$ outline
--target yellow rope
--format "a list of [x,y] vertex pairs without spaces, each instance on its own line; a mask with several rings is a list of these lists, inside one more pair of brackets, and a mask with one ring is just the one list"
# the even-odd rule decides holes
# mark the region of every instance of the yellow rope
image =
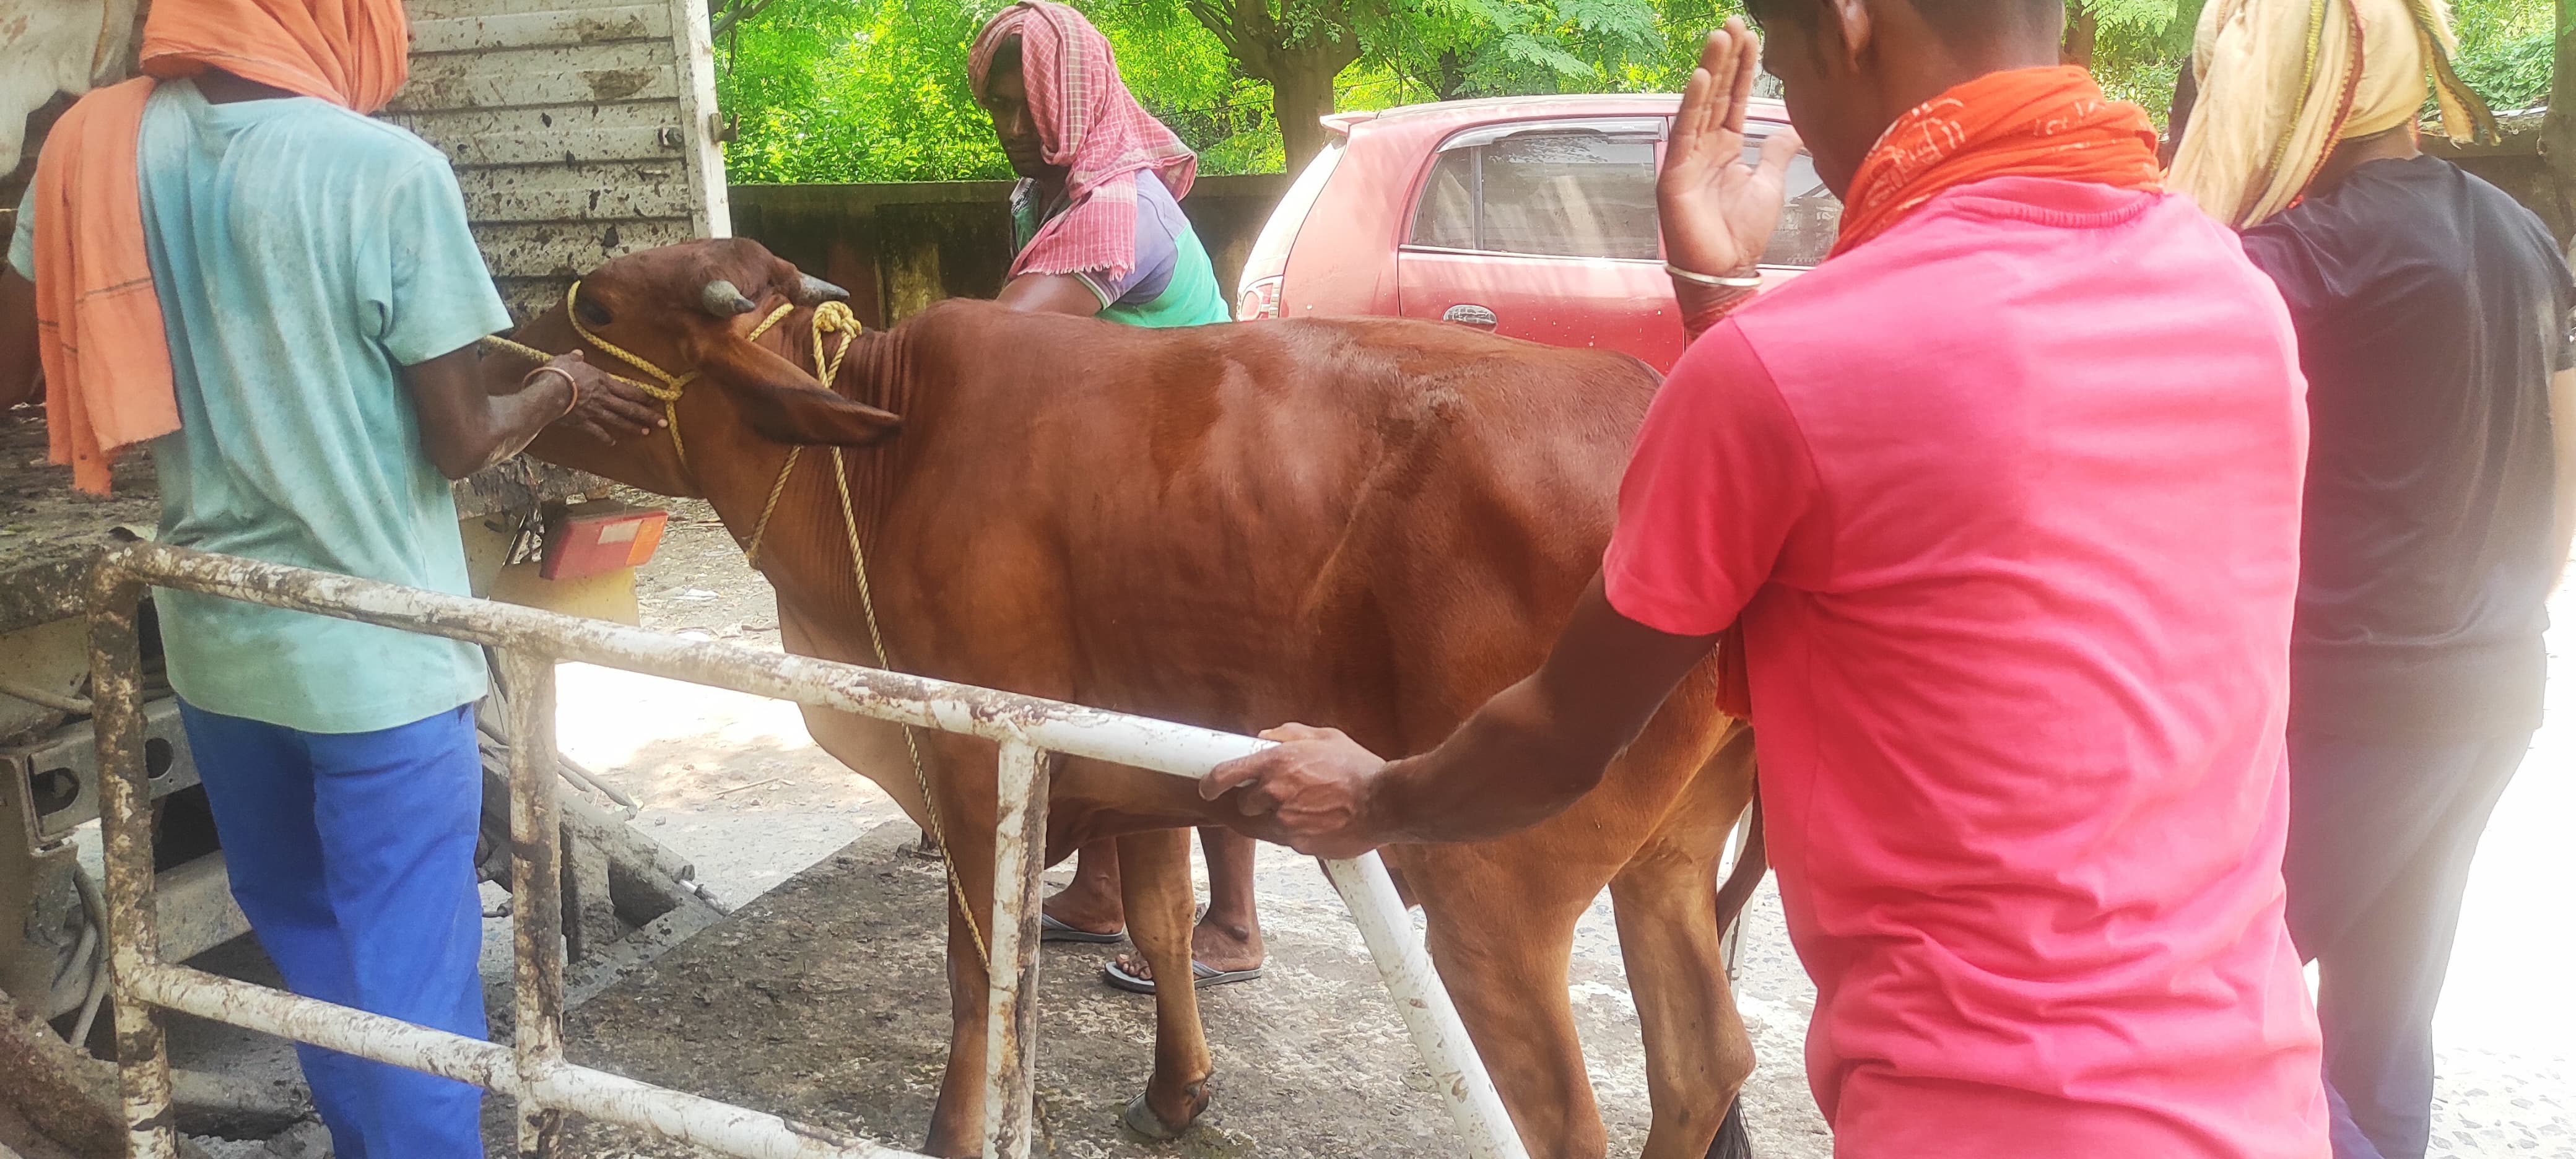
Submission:
[[[826,302],[816,308],[812,322],[813,355],[819,382],[828,390],[862,326],[844,302]],[[798,458],[801,447],[791,447],[789,454],[770,490],[745,551],[745,563],[756,568],[758,553],[768,525]],[[782,308],[753,330],[750,337],[756,340],[787,312]],[[826,357],[823,335],[835,332],[841,335],[840,344]]]
[[[951,857],[945,855],[948,845],[939,811],[919,752],[913,726],[906,724],[900,726],[918,786],[922,791],[933,834],[940,841],[943,851],[942,864],[952,895],[968,929],[973,948],[989,976],[993,968],[988,949]],[[883,639],[874,607],[863,549],[856,529],[854,511],[841,449],[831,448],[833,473],[862,609],[879,666],[888,670],[898,670]]]
[[[832,471],[852,564],[852,572],[878,666],[888,670],[898,670],[884,641],[874,605],[865,556],[857,528],[844,457],[840,448],[831,448]],[[829,390],[862,325],[844,303],[828,301],[815,309],[811,334],[813,356],[820,385]],[[803,448],[792,446],[769,492],[746,549],[746,563],[756,568],[758,553],[768,525]],[[986,941],[972,910],[952,858],[941,857],[948,888],[964,920],[980,964],[990,973],[992,966]],[[912,726],[900,726],[917,785],[922,792],[932,834],[946,849],[944,827]],[[787,310],[783,307],[750,333],[753,340],[764,334]],[[837,347],[826,353],[824,337],[828,332],[841,335]]]
[[[661,389],[645,383],[634,383],[640,390],[664,403],[666,425],[683,469],[687,470],[687,458],[675,406],[686,386],[698,376],[698,371],[675,375],[597,335],[580,321],[575,305],[581,282],[575,279],[567,289],[564,302],[566,317],[578,337],[598,351],[624,361],[660,381]],[[782,312],[793,307],[781,306]]]
[[486,335],[477,340],[482,346],[512,354],[534,362],[543,363],[550,361],[557,356],[552,353],[522,344],[498,335]]
[[770,490],[745,551],[745,564],[757,570],[758,555],[766,529],[801,452],[802,446],[792,446],[785,461]]
[[[665,422],[684,470],[688,461],[675,407],[687,385],[699,378],[698,370],[676,375],[644,358],[609,341],[581,323],[575,308],[581,284],[577,279],[568,286],[564,300],[567,320],[582,342],[641,371],[659,382],[660,386],[601,371],[611,379],[628,384],[665,405]],[[825,302],[814,309],[812,343],[821,383],[827,388],[863,326],[844,302]],[[495,335],[480,338],[480,344],[540,363],[550,361],[556,355]],[[782,303],[747,335],[748,340],[757,341],[797,307],[792,303]],[[842,340],[827,360],[822,337],[827,333],[838,333]],[[774,507],[779,488],[773,487],[770,502]],[[792,452],[787,465],[792,468],[795,459]],[[766,508],[761,522],[765,526],[768,514]]]

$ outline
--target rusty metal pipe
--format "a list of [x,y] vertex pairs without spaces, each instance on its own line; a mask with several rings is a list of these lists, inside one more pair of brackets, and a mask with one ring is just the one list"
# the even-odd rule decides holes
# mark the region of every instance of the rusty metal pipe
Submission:
[[[523,1081],[561,1061],[564,964],[561,831],[554,764],[555,669],[552,657],[542,652],[517,647],[500,653],[512,743],[509,752],[511,872],[513,902],[515,1057]],[[523,1099],[518,1109],[518,1150],[523,1159],[552,1159],[561,1152],[562,1111]]]
[[41,707],[76,715],[88,715],[94,710],[91,701],[74,695],[54,692],[43,688],[0,677],[0,694],[35,704]]
[[[1269,747],[1257,739],[940,680],[675,636],[350,577],[144,543],[126,546],[101,558],[98,582],[138,591],[139,580],[263,604],[611,667],[984,738],[1006,746],[1076,755],[1194,779],[1218,763]],[[1378,858],[1327,862],[1426,1065],[1435,1076],[1474,1159],[1524,1159],[1526,1153]],[[996,1024],[990,1032],[1026,1043],[1026,1031]],[[1015,1026],[1025,1007],[1015,996],[1009,1004]],[[987,1118],[988,1139],[1009,1126]],[[138,745],[134,786],[141,788]]]
[[1050,756],[1027,743],[1002,744],[997,775],[998,808],[987,1015],[988,1039],[984,1159],[1029,1159],[1033,1121],[1036,1012],[1042,894]]
[[137,623],[144,584],[104,564],[93,573],[89,602],[94,734],[98,764],[110,960],[118,999],[114,1008],[121,1108],[127,1126],[127,1159],[177,1159],[172,1078],[159,1009],[135,989],[138,978],[158,964],[151,806],[147,779]]
[[562,660],[584,662],[984,738],[998,743],[1021,741],[1042,749],[1194,778],[1215,764],[1269,747],[1253,738],[924,677],[756,649],[721,641],[693,640],[625,626],[326,573],[143,543],[125,546],[103,557],[101,567],[156,584],[497,647],[542,649]]
[[[76,1046],[84,1046],[108,991],[111,980],[111,962],[104,952],[91,964],[92,976],[68,1041]],[[108,926],[108,912],[99,886],[91,880],[86,870],[75,863],[70,874],[89,922],[84,931],[85,939],[92,934],[104,937]]]
[[224,1023],[272,1033],[347,1054],[474,1084],[528,1102],[542,1102],[593,1118],[652,1131],[661,1137],[752,1159],[925,1159],[916,1153],[882,1147],[849,1136],[559,1061],[522,1077],[513,1049],[178,966],[153,964],[131,979],[131,991],[145,1002]]

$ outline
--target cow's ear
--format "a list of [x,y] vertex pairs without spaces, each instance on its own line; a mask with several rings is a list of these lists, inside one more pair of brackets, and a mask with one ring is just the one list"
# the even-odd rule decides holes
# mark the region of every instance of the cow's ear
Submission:
[[870,445],[899,432],[903,419],[894,413],[847,399],[817,386],[806,373],[769,350],[736,339],[714,343],[715,349],[698,362],[703,373],[718,383],[737,401],[746,424],[764,438],[783,444],[856,447]]

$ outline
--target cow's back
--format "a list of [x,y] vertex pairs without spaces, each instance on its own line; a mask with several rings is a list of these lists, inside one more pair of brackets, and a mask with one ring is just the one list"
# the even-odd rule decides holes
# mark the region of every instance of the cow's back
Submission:
[[[940,674],[1239,730],[1293,718],[1333,721],[1371,744],[1408,751],[1438,739],[1474,704],[1533,667],[1597,565],[1611,526],[1618,477],[1657,380],[1626,355],[1545,347],[1433,323],[1322,319],[1151,332],[962,303],[934,308],[902,329],[910,384],[900,484],[887,513],[888,565],[911,568],[917,613],[945,626],[915,650]],[[1440,678],[1427,684],[1415,671],[1436,662]]]

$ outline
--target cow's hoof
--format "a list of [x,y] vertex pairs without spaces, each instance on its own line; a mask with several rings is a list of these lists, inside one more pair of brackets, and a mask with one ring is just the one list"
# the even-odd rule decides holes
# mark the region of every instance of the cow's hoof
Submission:
[[1754,1159],[1744,1121],[1741,1097],[1731,1106],[1707,1154],[1707,1159]]
[[1129,1130],[1147,1140],[1161,1142],[1176,1140],[1186,1131],[1187,1125],[1176,1127],[1165,1124],[1149,1105],[1145,1096],[1140,1093],[1128,1103],[1121,1122]]

